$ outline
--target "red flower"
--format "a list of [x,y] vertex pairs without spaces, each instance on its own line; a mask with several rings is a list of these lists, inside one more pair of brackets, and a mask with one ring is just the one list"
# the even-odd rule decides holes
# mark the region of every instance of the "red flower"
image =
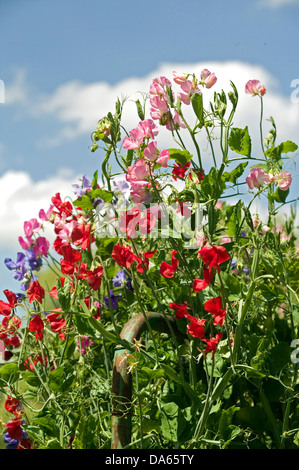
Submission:
[[212,352],[212,358],[214,357],[216,350],[218,344],[222,337],[222,333],[217,333],[215,338],[209,338],[211,339],[203,338],[202,337],[202,341],[204,341],[207,345],[206,349],[204,351],[205,354]]
[[[32,366],[31,360],[30,362],[28,357],[24,362],[23,364],[28,371],[29,369],[33,371],[34,369],[33,364]],[[42,364],[44,363],[43,361],[43,357],[40,355],[36,355],[34,359],[31,358],[34,365],[36,365],[38,362]],[[45,357],[45,362],[47,365],[47,357]]]
[[225,311],[222,307],[222,299],[219,295],[219,297],[209,299],[209,300],[205,302],[204,307],[207,312],[212,314],[214,317],[214,325],[217,325],[222,326],[224,319],[225,315]]
[[30,285],[27,291],[28,298],[30,303],[34,301],[41,303],[44,297],[45,292],[43,287],[40,285],[38,281],[33,281]]
[[207,288],[213,279],[213,274],[209,272],[209,270],[205,268],[203,270],[203,278],[205,279],[201,279],[195,278],[193,282],[193,291],[197,293],[206,288]]
[[112,253],[112,257],[116,262],[119,265],[128,269],[129,269],[133,262],[137,260],[138,261],[141,259],[135,256],[130,247],[123,246],[118,244],[116,244],[113,248]]
[[29,324],[29,330],[32,332],[36,332],[36,334],[35,336],[37,341],[38,339],[42,340],[43,338],[44,323],[43,322],[39,315],[36,314],[31,320]]
[[14,419],[10,421],[6,424],[7,430],[8,433],[11,439],[21,439],[23,431],[21,427],[21,423],[22,423],[20,419],[14,418]]
[[8,303],[1,300],[0,301],[0,314],[6,316],[10,315],[11,311],[17,304],[17,298],[15,294],[11,291],[6,289],[6,290],[3,291],[8,301]]
[[71,275],[74,273],[75,269],[75,264],[81,261],[82,257],[81,253],[77,250],[69,245],[64,245],[61,249],[61,254],[63,255],[63,259],[60,260],[61,270],[63,274],[67,275]]
[[190,160],[189,163],[188,161],[184,167],[181,163],[174,164],[174,167],[172,171],[173,179],[177,181],[177,177],[184,178],[186,172],[191,165],[191,164]]
[[140,274],[144,273],[144,271],[148,270],[149,264],[149,259],[158,251],[156,248],[156,250],[149,252],[144,253],[143,255],[143,259],[136,257],[137,258],[136,260],[138,263],[136,269]]
[[6,410],[6,411],[11,413],[16,414],[17,410],[20,406],[20,402],[16,399],[9,396],[8,396],[5,402],[4,406]]
[[199,250],[198,255],[198,256],[202,258],[204,264],[209,267],[209,271],[210,273],[212,268],[216,268],[220,273],[220,269],[219,265],[224,262],[228,260],[230,256],[226,249],[222,246],[217,246],[205,245]]
[[81,279],[86,279],[87,282],[90,287],[94,290],[98,290],[101,284],[101,281],[103,273],[103,266],[99,266],[92,270],[85,270],[87,271],[81,273],[81,271],[80,270],[80,275],[77,277]]
[[72,242],[76,245],[80,245],[82,250],[84,251],[85,249],[90,250],[91,236],[91,225],[89,224],[80,224],[76,225],[72,232],[71,236]]
[[17,449],[32,449],[32,444],[30,440],[31,439],[25,438],[23,439],[21,439],[18,445]]
[[63,213],[64,213],[68,216],[72,215],[72,206],[70,202],[69,201],[65,202],[62,202],[61,200],[60,193],[56,193],[56,195],[51,198],[51,200],[54,205],[58,210],[60,215]]
[[188,305],[186,301],[185,300],[184,304],[178,304],[172,303],[174,302],[169,303],[169,307],[172,309],[176,310],[175,317],[175,318],[180,319],[184,318],[187,314],[188,316],[188,311],[187,309]]
[[174,275],[177,269],[179,262],[176,257],[177,251],[174,250],[172,251],[171,264],[166,263],[165,261],[162,262],[160,266],[160,273],[163,277],[168,278],[172,278]]
[[187,325],[187,333],[194,337],[200,338],[201,339],[203,338],[205,333],[204,328],[205,319],[198,319],[189,314],[185,314],[185,318],[189,319],[191,323]]
[[59,316],[62,312],[61,308],[57,308],[47,315],[47,320],[49,321],[51,329],[54,332],[58,332],[59,334],[60,339],[65,339],[65,336],[61,330],[63,329],[66,324],[66,320],[63,318]]

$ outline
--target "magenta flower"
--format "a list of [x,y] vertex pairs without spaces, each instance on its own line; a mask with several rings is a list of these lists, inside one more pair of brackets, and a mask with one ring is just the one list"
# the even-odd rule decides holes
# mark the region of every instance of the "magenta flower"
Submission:
[[269,182],[269,175],[266,173],[260,168],[256,167],[257,168],[252,168],[249,175],[246,179],[246,181],[250,189],[256,188],[260,188],[260,186]]
[[55,205],[51,205],[46,213],[44,209],[41,209],[39,213],[39,218],[44,221],[49,221],[51,217],[54,206]]
[[264,85],[262,85],[260,81],[256,80],[250,80],[246,83],[245,88],[245,93],[250,95],[253,96],[258,95],[263,96],[266,92]]
[[39,231],[41,227],[39,223],[36,218],[33,218],[28,221],[24,222],[24,231],[27,238],[29,238],[35,233]]
[[36,258],[44,256],[47,258],[50,245],[49,241],[44,237],[38,237],[36,241],[36,243],[33,247],[33,251]]

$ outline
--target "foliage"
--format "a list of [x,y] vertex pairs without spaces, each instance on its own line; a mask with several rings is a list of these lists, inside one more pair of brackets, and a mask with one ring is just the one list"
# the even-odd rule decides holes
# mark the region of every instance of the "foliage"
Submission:
[[[92,133],[92,153],[101,145],[105,152],[100,172],[96,171],[91,182],[85,175],[79,184],[74,184],[75,198],[62,200],[59,193],[53,195],[49,209],[40,211],[39,218],[24,222],[25,238],[20,237],[21,250],[16,261],[7,258],[4,263],[20,283],[21,294],[5,290],[6,301],[0,302],[0,312],[3,316],[0,332],[3,363],[0,369],[0,389],[5,398],[4,407],[11,417],[4,425],[7,448],[72,449],[106,449],[117,446],[158,449],[236,448],[299,448],[298,362],[294,349],[298,335],[298,283],[299,259],[295,233],[295,209],[278,225],[278,211],[288,203],[291,174],[285,170],[290,153],[297,151],[297,144],[288,141],[277,144],[275,121],[265,139],[262,135],[264,87],[254,79],[246,83],[246,92],[261,102],[260,157],[252,156],[252,143],[248,128],[235,128],[233,122],[238,103],[238,91],[231,81],[231,92],[215,93],[208,107],[204,106],[204,91],[217,83],[215,75],[204,69],[199,79],[193,74],[173,74],[173,83],[165,77],[154,79],[144,102],[135,100],[139,124],[128,133],[122,126],[123,101],[117,100],[114,112],[101,119]],[[159,150],[156,138],[162,126],[173,136],[175,147]],[[212,165],[205,169],[197,135],[205,135],[212,157]],[[47,266],[55,276],[55,283],[48,288],[38,277],[42,265]],[[120,444],[114,428],[119,421],[127,423],[126,444]],[[252,212],[253,201],[266,201],[266,216]],[[52,247],[41,231],[48,225],[53,227],[56,237]],[[187,108],[195,113],[189,123],[185,117]],[[116,369],[122,371],[119,384],[115,382]],[[146,118],[149,103],[151,119]],[[121,172],[111,171],[118,164]],[[181,88],[175,95],[175,84]]]

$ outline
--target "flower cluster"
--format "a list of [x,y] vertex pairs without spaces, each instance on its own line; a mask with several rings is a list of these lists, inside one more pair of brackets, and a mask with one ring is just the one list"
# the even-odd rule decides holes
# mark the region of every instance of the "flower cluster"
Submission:
[[15,398],[8,396],[5,402],[4,407],[6,411],[14,415],[14,418],[3,424],[7,430],[4,435],[4,441],[7,445],[6,444],[6,449],[32,449],[32,444],[26,432],[22,429],[22,425],[26,422],[22,419],[23,411],[21,403]]

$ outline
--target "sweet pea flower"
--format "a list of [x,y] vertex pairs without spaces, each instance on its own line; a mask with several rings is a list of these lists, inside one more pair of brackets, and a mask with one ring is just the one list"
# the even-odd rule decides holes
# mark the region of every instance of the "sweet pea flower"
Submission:
[[151,104],[150,112],[151,116],[154,120],[158,120],[162,122],[160,123],[166,124],[169,120],[169,111],[167,103],[164,101],[158,96],[153,96],[150,100],[150,106]]
[[35,233],[39,231],[41,227],[41,226],[37,220],[38,219],[34,218],[28,221],[24,222],[24,232],[28,240],[34,233]]
[[292,178],[290,173],[284,170],[274,176],[274,180],[278,187],[280,189],[284,191],[288,190],[292,181]]
[[201,78],[201,84],[205,86],[206,88],[210,88],[216,83],[217,79],[217,78],[215,75],[215,73],[211,73],[208,69],[203,69],[200,76]]
[[140,148],[144,142],[144,139],[154,138],[158,133],[158,129],[152,120],[148,119],[146,120],[140,121],[137,127],[129,132],[129,137],[125,137],[123,141],[123,148],[130,150],[134,150]]
[[82,197],[86,192],[87,190],[92,188],[92,185],[85,175],[82,178],[82,185],[76,184],[74,184],[72,185],[74,194],[78,197]]
[[245,88],[245,93],[250,95],[253,96],[259,95],[262,96],[266,93],[266,90],[259,80],[250,80],[246,83]]
[[186,126],[182,118],[177,112],[175,109],[173,116],[168,121],[166,124],[166,128],[171,131],[182,128],[182,129],[186,129]]
[[252,168],[249,175],[246,179],[246,181],[250,189],[256,188],[260,188],[263,184],[267,184],[269,181],[269,174],[265,173],[263,169],[256,167],[257,168]]
[[160,164],[162,167],[166,168],[168,163],[168,161],[170,157],[169,151],[165,149],[161,151],[156,161],[156,163]]
[[164,100],[167,104],[169,100],[169,97],[167,91],[167,86],[171,87],[171,82],[166,77],[162,76],[161,77],[155,78],[152,83],[150,87],[150,95],[159,97],[163,102]]
[[174,82],[180,85],[184,83],[187,79],[188,78],[188,74],[180,73],[173,71],[173,77]]
[[186,80],[181,86],[182,91],[183,89],[183,94],[182,92],[178,93],[178,95],[183,103],[187,105],[191,104],[190,103],[191,98],[194,93],[201,93],[200,89],[192,82],[190,80]]
[[46,213],[44,209],[41,209],[39,212],[39,218],[43,221],[49,221],[51,218],[52,213],[54,206],[52,203]]

